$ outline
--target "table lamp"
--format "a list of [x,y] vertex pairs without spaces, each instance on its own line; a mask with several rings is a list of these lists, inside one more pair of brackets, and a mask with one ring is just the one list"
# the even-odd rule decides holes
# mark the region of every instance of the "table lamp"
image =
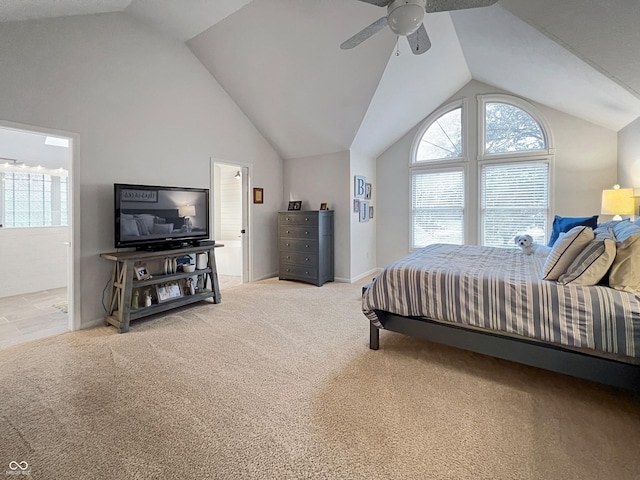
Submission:
[[187,232],[191,232],[192,228],[192,223],[190,217],[195,217],[196,215],[195,206],[191,205],[187,205],[185,206],[179,207],[178,212],[180,216],[185,218],[185,224]]
[[631,188],[626,188],[622,189],[619,185],[614,185],[613,189],[602,190],[601,215],[614,215],[613,220],[622,220],[621,215],[633,215],[635,212],[634,190]]

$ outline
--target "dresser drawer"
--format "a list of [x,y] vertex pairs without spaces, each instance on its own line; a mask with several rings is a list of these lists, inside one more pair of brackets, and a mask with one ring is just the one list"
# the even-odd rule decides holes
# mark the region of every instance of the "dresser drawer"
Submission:
[[280,278],[293,277],[301,279],[315,280],[317,277],[317,268],[310,266],[305,266],[286,264],[282,264],[280,271]]
[[303,213],[297,213],[289,214],[283,213],[279,215],[279,225],[318,225],[318,212],[305,212]]
[[287,252],[302,252],[317,253],[318,247],[318,240],[294,239],[280,239],[280,250],[282,253]]
[[280,260],[281,264],[293,264],[309,266],[317,266],[318,262],[318,255],[309,253],[307,254],[303,253],[289,252],[280,252]]
[[286,225],[280,225],[279,228],[279,236],[282,238],[298,238],[307,239],[305,238],[318,239],[318,231],[317,226],[308,226]]

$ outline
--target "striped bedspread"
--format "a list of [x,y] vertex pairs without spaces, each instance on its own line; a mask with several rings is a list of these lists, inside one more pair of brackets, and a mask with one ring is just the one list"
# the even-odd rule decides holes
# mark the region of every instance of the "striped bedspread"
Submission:
[[571,347],[585,348],[631,357],[640,357],[640,299],[632,294],[603,287],[566,286],[540,279],[544,256],[525,255],[518,249],[437,244],[421,249],[386,267],[363,296],[363,312],[377,328],[382,326],[373,310],[381,310],[404,316],[422,317],[506,332]]

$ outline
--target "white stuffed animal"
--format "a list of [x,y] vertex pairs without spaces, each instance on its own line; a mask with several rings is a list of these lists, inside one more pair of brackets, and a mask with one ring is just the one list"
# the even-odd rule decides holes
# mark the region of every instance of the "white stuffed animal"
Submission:
[[535,254],[538,255],[547,256],[551,250],[550,247],[533,242],[533,237],[527,234],[523,234],[521,235],[517,235],[514,240],[515,244],[522,248],[523,253],[527,255],[531,255]]

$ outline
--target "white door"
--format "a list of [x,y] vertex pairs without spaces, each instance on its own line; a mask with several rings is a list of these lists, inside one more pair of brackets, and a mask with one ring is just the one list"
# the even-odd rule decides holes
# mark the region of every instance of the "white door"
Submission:
[[249,281],[249,241],[248,222],[249,168],[245,166],[215,161],[212,169],[213,177],[212,181],[213,189],[212,199],[213,225],[213,233],[216,243],[223,244],[223,248],[216,249],[216,258],[218,274],[222,288]]

